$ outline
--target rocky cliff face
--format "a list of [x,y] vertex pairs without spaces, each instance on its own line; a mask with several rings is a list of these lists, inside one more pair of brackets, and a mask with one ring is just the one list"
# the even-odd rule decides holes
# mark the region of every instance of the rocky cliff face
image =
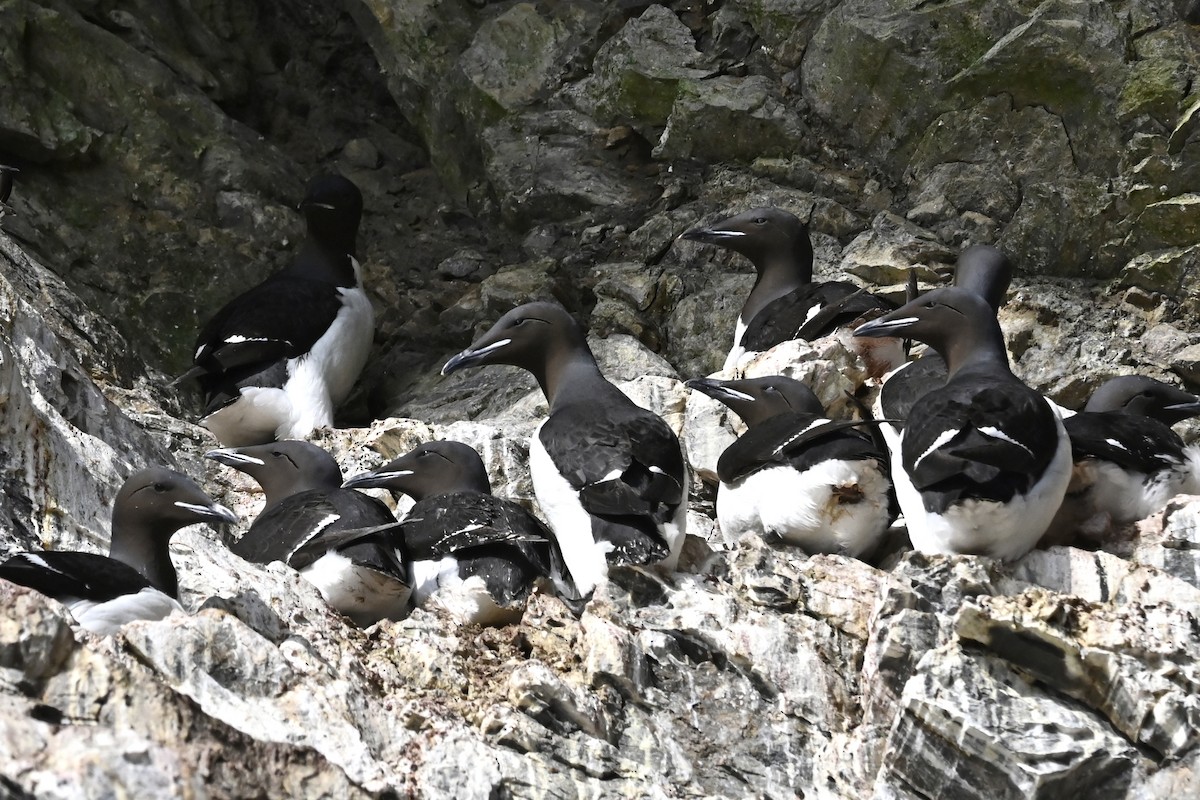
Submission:
[[[347,0],[344,8],[287,0],[250,4],[220,0],[0,2],[0,160],[22,169],[0,236],[0,550],[107,547],[108,508],[125,474],[149,462],[176,465],[245,516],[262,503],[246,480],[200,458],[213,440],[195,425],[195,398],[170,388],[206,312],[282,264],[302,228],[291,207],[310,173],[338,168],[366,195],[362,254],[379,321],[374,357],[337,430],[316,436],[353,473],[432,437],[457,437],[480,448],[501,494],[528,500],[527,438],[545,408],[528,378],[498,369],[439,378],[434,367],[515,303],[554,296],[589,323],[605,372],[683,431],[694,468],[704,475],[731,434],[715,409],[680,383],[718,367],[749,277],[747,265],[674,237],[700,220],[762,204],[782,205],[811,220],[819,272],[894,288],[914,263],[929,284],[967,242],[999,243],[1020,269],[1002,321],[1018,374],[1071,407],[1108,375],[1136,370],[1200,388],[1197,271],[1200,267],[1200,30],[1183,0],[949,1],[727,0],[717,3]],[[460,629],[434,610],[357,631],[286,567],[244,564],[209,529],[191,528],[174,539],[186,615],[133,626],[105,641],[72,631],[61,606],[23,588],[0,584],[0,787],[11,797],[602,797],[1155,798],[1199,794],[1200,500],[1185,499],[1099,548],[1038,550],[1014,564],[914,555],[899,540],[871,563],[725,540],[712,521],[712,489],[697,481],[681,572],[618,569],[579,619],[554,598],[536,597],[520,626]],[[796,347],[800,370],[832,401],[856,372],[843,350]]]

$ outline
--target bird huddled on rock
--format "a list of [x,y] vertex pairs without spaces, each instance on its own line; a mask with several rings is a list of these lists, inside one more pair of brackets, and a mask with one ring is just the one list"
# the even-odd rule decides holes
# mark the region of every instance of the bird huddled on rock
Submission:
[[126,480],[113,503],[110,555],[67,551],[24,552],[13,556],[0,565],[0,578],[34,589],[65,604],[82,628],[101,635],[113,634],[125,623],[140,619],[160,619],[181,608],[178,602],[178,578],[168,550],[170,537],[183,527],[202,522],[231,524],[237,522],[236,514],[211,500],[189,477],[165,467],[150,467],[134,473]]
[[414,606],[424,606],[432,599],[462,622],[486,625],[513,622],[520,618],[529,595],[539,581],[547,579],[570,598],[575,594],[564,573],[566,569],[550,529],[518,503],[494,496],[483,460],[473,447],[457,441],[431,441],[418,446],[410,452],[370,472],[351,477],[343,485],[348,488],[384,488],[407,495],[416,501],[396,531],[408,563]]
[[[687,230],[679,238],[713,244],[735,251],[750,260],[756,271],[755,284],[744,302],[736,323],[733,343],[722,370],[734,371],[747,356],[766,351],[783,342],[795,339],[810,341],[836,333],[857,321],[893,308],[892,304],[845,281],[813,282],[813,248],[807,226],[793,214],[778,208],[755,208],[708,225]],[[903,362],[904,354],[898,341],[851,343],[864,359],[871,374],[879,376]]]
[[342,488],[343,474],[335,459],[324,449],[308,442],[287,440],[268,444],[210,451],[205,456],[252,476],[264,490],[267,503],[246,532],[230,549],[248,561],[264,564],[279,561],[289,564],[318,588],[328,604],[364,627],[383,618],[403,617],[412,591],[402,556],[395,549],[390,534],[397,524],[392,512],[381,501],[360,492]]
[[307,238],[291,264],[221,307],[201,329],[194,352],[194,367],[175,382],[196,378],[203,392],[206,412],[201,422],[224,446],[244,446],[304,437],[316,428],[332,426],[335,407],[344,400],[366,362],[374,331],[374,314],[362,285],[359,264],[355,257],[357,233],[363,206],[361,193],[351,181],[336,174],[313,178],[299,207],[307,222]]
[[550,414],[530,439],[530,467],[537,500],[550,524],[579,593],[587,596],[607,576],[608,564],[662,564],[674,569],[684,540],[687,514],[688,476],[679,440],[668,424],[658,415],[637,405],[602,375],[580,327],[567,311],[555,303],[539,302],[520,306],[502,316],[493,327],[443,366],[443,375],[472,366],[506,363],[532,372],[548,401]]
[[1014,560],[1032,549],[1049,525],[1061,503],[1071,474],[1070,444],[1059,416],[1049,402],[1012,373],[998,322],[989,303],[971,290],[950,287],[934,290],[855,330],[858,336],[906,336],[929,344],[944,358],[948,369],[948,381],[916,399],[900,439],[901,469],[892,470],[895,488],[914,548],[926,553],[976,554]]
[[1056,525],[1070,526],[1090,535],[1101,534],[1111,527],[1129,524],[1162,510],[1176,494],[1200,494],[1200,446],[1187,446],[1170,425],[1200,415],[1200,397],[1150,377],[1133,375],[1112,378],[1101,385],[1092,395],[1081,412],[1063,421],[1071,443],[1075,472]]
[[721,482],[717,497],[717,517],[723,533],[734,539],[748,532],[801,547],[808,553],[843,553],[857,558],[873,550],[893,519],[890,481],[887,475],[887,458],[870,437],[853,428],[862,421],[834,422],[826,418],[823,406],[808,385],[781,375],[736,380],[692,379],[686,385],[725,404],[745,422],[748,430],[723,452],[716,468]]

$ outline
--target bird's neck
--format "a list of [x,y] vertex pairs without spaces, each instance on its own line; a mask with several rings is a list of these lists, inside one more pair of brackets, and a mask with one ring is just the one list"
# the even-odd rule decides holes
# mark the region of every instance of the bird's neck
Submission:
[[961,373],[966,374],[981,372],[1012,375],[1003,337],[998,324],[982,326],[965,326],[940,347],[934,347],[940,352],[947,364],[948,376],[952,378]]
[[786,253],[772,254],[756,265],[757,275],[755,283],[742,308],[741,318],[748,323],[771,302],[796,290],[812,284],[812,255],[810,250],[805,258],[798,256],[803,254]]
[[155,530],[151,527],[125,521],[119,512],[114,512],[111,543],[109,556],[137,570],[156,588],[174,598],[178,597],[178,583],[177,574],[169,555],[169,538],[173,530]]
[[592,353],[586,343],[581,341],[571,346],[564,346],[559,352],[551,353],[542,369],[533,372],[547,399],[551,412],[565,405],[577,402],[594,402],[614,388],[602,375]]
[[288,270],[300,277],[325,281],[343,287],[354,286],[359,282],[353,259],[353,242],[348,249],[310,236],[306,240],[301,249]]

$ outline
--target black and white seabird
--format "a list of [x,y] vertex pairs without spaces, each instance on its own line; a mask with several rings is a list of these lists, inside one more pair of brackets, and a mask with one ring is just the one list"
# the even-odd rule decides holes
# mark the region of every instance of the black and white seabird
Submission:
[[83,628],[101,635],[113,634],[125,623],[139,619],[160,619],[181,608],[178,602],[178,577],[169,555],[169,539],[179,529],[198,522],[236,523],[236,515],[207,496],[190,478],[165,467],[150,467],[130,475],[118,493],[113,506],[110,552],[108,556],[85,552],[57,551],[19,553],[0,564],[0,578],[31,588],[64,604]]
[[[930,389],[944,384],[948,375],[944,359],[937,352],[926,352],[921,358],[903,365],[885,377],[878,396],[875,412],[876,417],[899,420],[895,425],[896,437],[916,400]],[[975,245],[963,251],[956,262],[953,285],[972,292],[983,298],[996,313],[1003,303],[1014,272],[1011,261],[997,248],[987,245]],[[884,432],[889,432],[889,426],[883,426]]]
[[307,221],[307,239],[291,264],[225,305],[204,325],[197,340],[193,368],[178,380],[196,378],[202,388],[207,412],[202,422],[224,446],[243,446],[306,437],[314,428],[332,426],[334,409],[346,397],[365,364],[374,333],[373,309],[362,287],[359,262],[355,258],[357,233],[362,211],[362,195],[352,182],[336,174],[312,179],[300,207]]
[[[727,372],[736,369],[744,356],[765,351],[783,342],[795,339],[814,340],[834,333],[867,315],[891,310],[893,305],[847,281],[813,282],[813,250],[807,226],[794,215],[779,208],[755,208],[706,226],[685,231],[679,238],[713,244],[733,250],[751,261],[756,271],[756,281],[739,314],[735,330],[734,341],[723,368]],[[903,361],[904,355],[899,341],[854,343],[873,375],[880,376]]]
[[443,375],[470,366],[506,364],[525,368],[534,375],[548,400],[550,414],[530,440],[530,466],[536,496],[556,538],[578,592],[585,597],[606,577],[608,564],[662,564],[673,570],[685,538],[688,480],[680,442],[665,421],[656,414],[637,405],[601,374],[581,328],[566,310],[551,302],[525,304],[505,314],[491,329],[443,366]]
[[242,537],[230,549],[245,560],[263,564],[279,560],[290,565],[318,588],[327,603],[363,627],[384,618],[402,618],[411,594],[407,571],[390,538],[397,522],[387,506],[373,497],[342,487],[343,475],[335,459],[325,450],[309,442],[288,440],[262,445],[209,451],[205,456],[252,476],[263,488],[267,504]]
[[15,167],[0,164],[0,220],[4,217],[7,212],[11,212],[11,208],[8,203],[13,187],[14,180],[12,176],[20,170]]
[[862,422],[831,422],[816,395],[805,384],[782,375],[738,380],[692,379],[686,385],[725,404],[747,423],[747,431],[721,454],[717,467],[720,484],[717,497],[717,520],[726,536],[734,539],[750,532],[798,546],[810,553],[841,553],[858,558],[874,549],[891,522],[891,483],[887,475],[887,459],[870,437],[851,427]]
[[503,624],[519,620],[535,583],[545,578],[562,587],[564,567],[550,530],[519,504],[493,495],[484,463],[475,448],[461,442],[433,440],[375,470],[350,478],[343,485],[348,488],[384,488],[407,495],[417,501],[398,528],[409,569],[413,605],[424,607],[431,599],[462,622],[486,625]]
[[935,290],[855,330],[858,336],[906,336],[926,343],[943,355],[950,374],[945,384],[926,393],[914,403],[900,441],[902,470],[893,469],[894,484],[914,547],[922,552],[976,554],[1012,560],[1031,550],[1048,527],[1063,498],[1071,473],[1070,443],[1057,413],[1044,397],[1020,381],[1010,370],[1001,330],[989,303],[973,292],[955,286]]
[[1200,397],[1149,377],[1132,375],[1109,379],[1094,392],[1083,411],[1063,421],[1071,442],[1075,472],[1063,506],[1064,520],[1070,520],[1086,532],[1100,533],[1111,525],[1126,525],[1162,510],[1176,494],[1200,494],[1200,446],[1187,446],[1170,425],[1200,414]]

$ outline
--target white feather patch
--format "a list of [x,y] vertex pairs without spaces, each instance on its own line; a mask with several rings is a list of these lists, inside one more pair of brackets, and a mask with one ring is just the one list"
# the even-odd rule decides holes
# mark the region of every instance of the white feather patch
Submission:
[[1024,444],[1005,434],[1001,429],[992,426],[978,428],[979,432],[986,436],[1013,444],[1019,447],[1032,456],[1032,451]]
[[956,429],[949,429],[942,432],[927,449],[915,461],[913,467],[914,470],[918,468],[923,460],[939,448],[954,438],[960,432]]

